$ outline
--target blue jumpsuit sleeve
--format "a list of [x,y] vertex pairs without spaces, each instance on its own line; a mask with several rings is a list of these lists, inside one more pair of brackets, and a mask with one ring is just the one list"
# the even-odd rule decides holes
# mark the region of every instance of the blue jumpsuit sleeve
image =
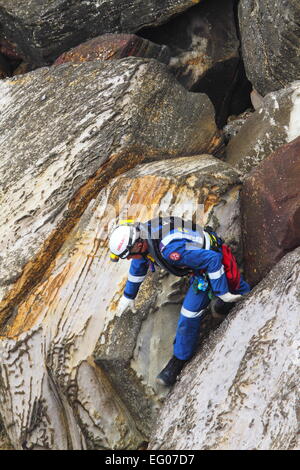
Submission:
[[[199,248],[195,248],[195,246],[191,244],[191,249],[188,248],[189,244],[188,240],[174,240],[166,246],[162,253],[163,256],[167,261],[176,266],[186,266],[198,270],[204,270],[208,276],[213,293],[218,296],[229,292],[227,280],[222,262],[222,254],[212,250],[207,250]],[[177,261],[170,259],[170,254],[174,252],[180,253],[180,259]]]
[[133,299],[136,297],[141,284],[146,276],[148,269],[148,261],[144,259],[132,259],[130,267],[128,277],[125,287],[124,292],[124,296],[127,298]]

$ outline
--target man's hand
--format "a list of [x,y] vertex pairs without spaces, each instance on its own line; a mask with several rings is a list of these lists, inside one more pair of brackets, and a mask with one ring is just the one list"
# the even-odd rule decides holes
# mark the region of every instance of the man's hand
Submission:
[[242,295],[235,295],[228,292],[228,293],[221,295],[218,296],[219,298],[225,302],[237,302],[242,299]]
[[117,309],[117,313],[120,314],[121,314],[126,311],[125,310],[129,309],[133,312],[135,312],[136,311],[134,299],[130,299],[126,297],[123,295],[119,302]]

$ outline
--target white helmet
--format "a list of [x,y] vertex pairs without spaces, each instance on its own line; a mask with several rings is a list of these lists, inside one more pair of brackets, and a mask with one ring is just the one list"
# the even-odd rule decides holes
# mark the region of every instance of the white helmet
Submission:
[[110,257],[112,261],[118,261],[119,258],[124,259],[130,254],[130,250],[136,241],[139,237],[139,232],[136,226],[132,225],[118,225],[113,231],[110,237],[109,245],[111,253]]

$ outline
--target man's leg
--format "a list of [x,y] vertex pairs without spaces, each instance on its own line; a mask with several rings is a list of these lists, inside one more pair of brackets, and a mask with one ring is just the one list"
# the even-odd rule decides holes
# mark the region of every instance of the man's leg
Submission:
[[174,346],[174,354],[167,365],[157,377],[157,381],[162,384],[169,386],[174,384],[179,374],[187,360],[191,358],[195,352],[197,346],[200,327],[203,311],[209,303],[209,298],[207,293],[201,291],[195,292],[193,286],[190,286],[183,303],[178,322]]
[[174,346],[174,354],[178,359],[185,360],[190,359],[193,355],[197,346],[198,339],[201,321],[204,310],[210,302],[207,292],[199,291],[196,294],[192,285],[190,287],[185,297],[181,310],[178,322]]
[[[224,302],[224,301],[217,297],[217,298],[213,300],[211,307],[212,307],[212,313],[215,318],[220,318],[220,319],[224,318],[235,304],[235,303],[228,302]],[[244,280],[242,276],[241,277],[239,289],[236,290],[231,292],[233,294],[237,294],[244,295],[250,291],[251,289],[248,283]]]

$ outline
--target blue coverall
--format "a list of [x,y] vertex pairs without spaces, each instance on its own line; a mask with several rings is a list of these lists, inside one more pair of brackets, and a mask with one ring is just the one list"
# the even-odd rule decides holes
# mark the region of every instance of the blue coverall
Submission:
[[[182,238],[182,234],[178,234],[181,238],[176,239],[176,230],[173,230],[173,239],[166,244],[161,251],[163,258],[169,263],[175,266],[183,266],[192,268],[196,277],[199,278],[203,275],[203,269],[209,279],[211,289],[214,295],[219,296],[230,292],[224,271],[224,267],[222,263],[222,253],[209,249],[198,248],[193,245],[193,249],[189,249],[189,243],[192,241],[187,238]],[[196,293],[193,285],[190,285],[183,302],[178,322],[174,346],[174,354],[178,359],[187,360],[192,357],[196,349],[202,315],[210,300],[208,294],[208,290],[204,291],[198,290]],[[136,297],[140,286],[147,274],[149,263],[148,259],[132,259],[128,277],[124,292],[125,297],[132,299]],[[250,291],[248,283],[241,277],[240,288],[236,291],[231,292],[233,294],[244,294]]]

